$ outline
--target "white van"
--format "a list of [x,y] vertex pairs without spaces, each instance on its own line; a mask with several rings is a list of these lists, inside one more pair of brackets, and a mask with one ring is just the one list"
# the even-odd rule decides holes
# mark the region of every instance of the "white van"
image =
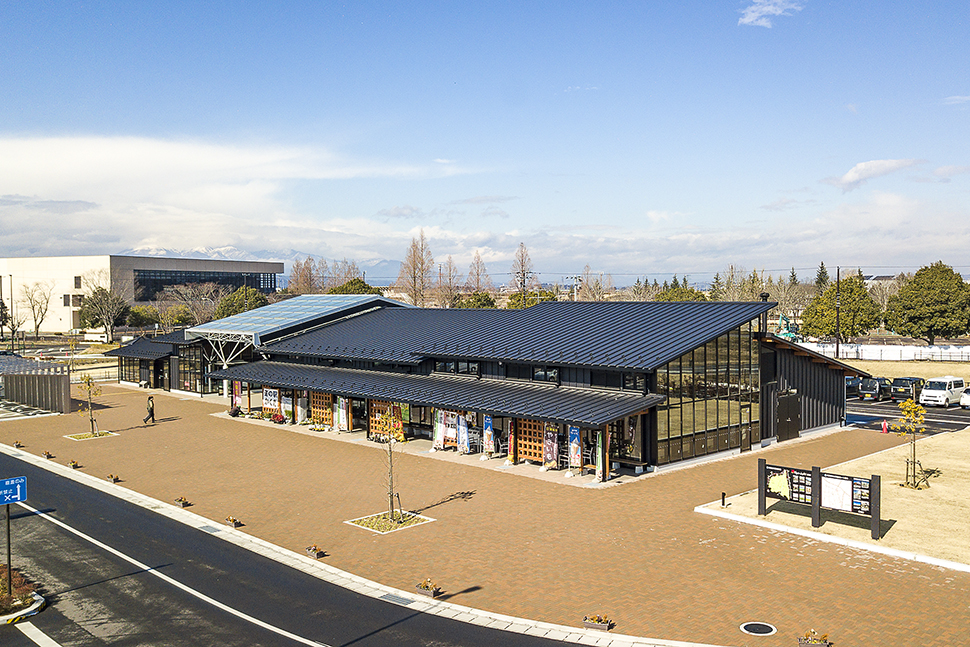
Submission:
[[927,380],[919,397],[919,403],[922,405],[931,405],[947,407],[952,403],[959,403],[961,395],[965,389],[966,385],[963,378],[951,376],[944,376]]

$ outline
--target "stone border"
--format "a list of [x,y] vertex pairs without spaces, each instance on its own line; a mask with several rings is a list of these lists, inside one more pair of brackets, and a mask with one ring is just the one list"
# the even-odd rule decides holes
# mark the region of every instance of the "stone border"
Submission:
[[76,442],[80,442],[89,440],[93,440],[107,437],[120,435],[116,432],[104,431],[95,436],[89,436],[86,438],[79,438],[75,436],[83,436],[88,435],[92,432],[85,432],[77,434],[65,435],[63,437]]
[[320,562],[305,555],[273,544],[237,529],[213,525],[218,523],[172,504],[160,501],[85,473],[74,470],[1,443],[0,452],[113,496],[229,542],[254,553],[346,589],[404,607],[410,610],[495,629],[542,637],[574,644],[596,645],[604,647],[725,647],[711,644],[648,638],[619,634],[605,634],[601,631],[537,621],[481,610],[436,599],[431,599],[375,582]]
[[0,623],[5,624],[13,624],[38,613],[46,607],[46,600],[35,592],[32,595],[35,601],[26,608],[20,611],[11,614],[0,616]]
[[793,527],[769,521],[725,512],[718,508],[711,508],[705,506],[719,505],[719,500],[693,508],[695,512],[764,528],[797,535],[823,542],[835,544],[903,559],[924,563],[935,566],[970,573],[970,565],[960,563],[892,548],[875,545],[859,541]]
[[385,531],[382,531],[362,525],[355,522],[381,516],[385,513],[381,512],[349,520],[344,521],[344,523],[359,528],[373,532],[377,534],[384,535],[414,527],[437,520],[426,516],[411,512],[404,513],[422,520],[421,521],[402,526]]

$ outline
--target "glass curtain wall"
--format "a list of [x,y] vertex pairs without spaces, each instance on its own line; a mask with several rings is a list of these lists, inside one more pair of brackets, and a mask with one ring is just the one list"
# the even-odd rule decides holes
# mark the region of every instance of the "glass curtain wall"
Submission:
[[759,373],[758,340],[750,322],[725,334],[661,367],[657,372],[658,393],[667,397],[667,401],[657,408],[658,463],[662,464],[740,447],[742,425],[751,427],[751,442],[761,439],[758,432],[760,381]]
[[218,392],[221,382],[214,383],[210,380],[203,379],[205,374],[212,367],[205,364],[202,347],[196,345],[179,346],[179,356],[177,381],[172,387],[181,390],[199,393],[211,393]]

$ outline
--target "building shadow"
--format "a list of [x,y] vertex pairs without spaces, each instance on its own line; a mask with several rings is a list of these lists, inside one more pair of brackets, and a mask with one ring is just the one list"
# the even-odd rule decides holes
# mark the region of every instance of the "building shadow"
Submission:
[[[820,528],[829,522],[845,526],[867,530],[871,530],[871,520],[869,516],[822,508],[820,512]],[[810,505],[795,503],[783,500],[779,500],[766,508],[768,515],[773,511],[785,513],[805,518],[811,519],[812,509]],[[880,519],[880,539],[897,523],[896,519]],[[817,530],[815,527],[810,529]]]

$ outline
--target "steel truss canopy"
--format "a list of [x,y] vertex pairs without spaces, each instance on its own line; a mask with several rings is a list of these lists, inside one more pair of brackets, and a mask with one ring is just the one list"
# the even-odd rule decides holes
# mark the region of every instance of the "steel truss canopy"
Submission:
[[381,307],[409,307],[404,304],[376,295],[314,295],[299,296],[187,329],[185,333],[185,340],[204,339],[214,343],[236,343],[257,348],[267,343],[338,319]]
[[591,390],[542,384],[446,376],[407,374],[290,364],[281,362],[260,361],[215,371],[209,374],[211,378],[246,382],[273,387],[319,391],[346,397],[373,399],[510,417],[525,418],[597,428],[618,419],[645,411],[662,403],[666,398],[662,395]]

